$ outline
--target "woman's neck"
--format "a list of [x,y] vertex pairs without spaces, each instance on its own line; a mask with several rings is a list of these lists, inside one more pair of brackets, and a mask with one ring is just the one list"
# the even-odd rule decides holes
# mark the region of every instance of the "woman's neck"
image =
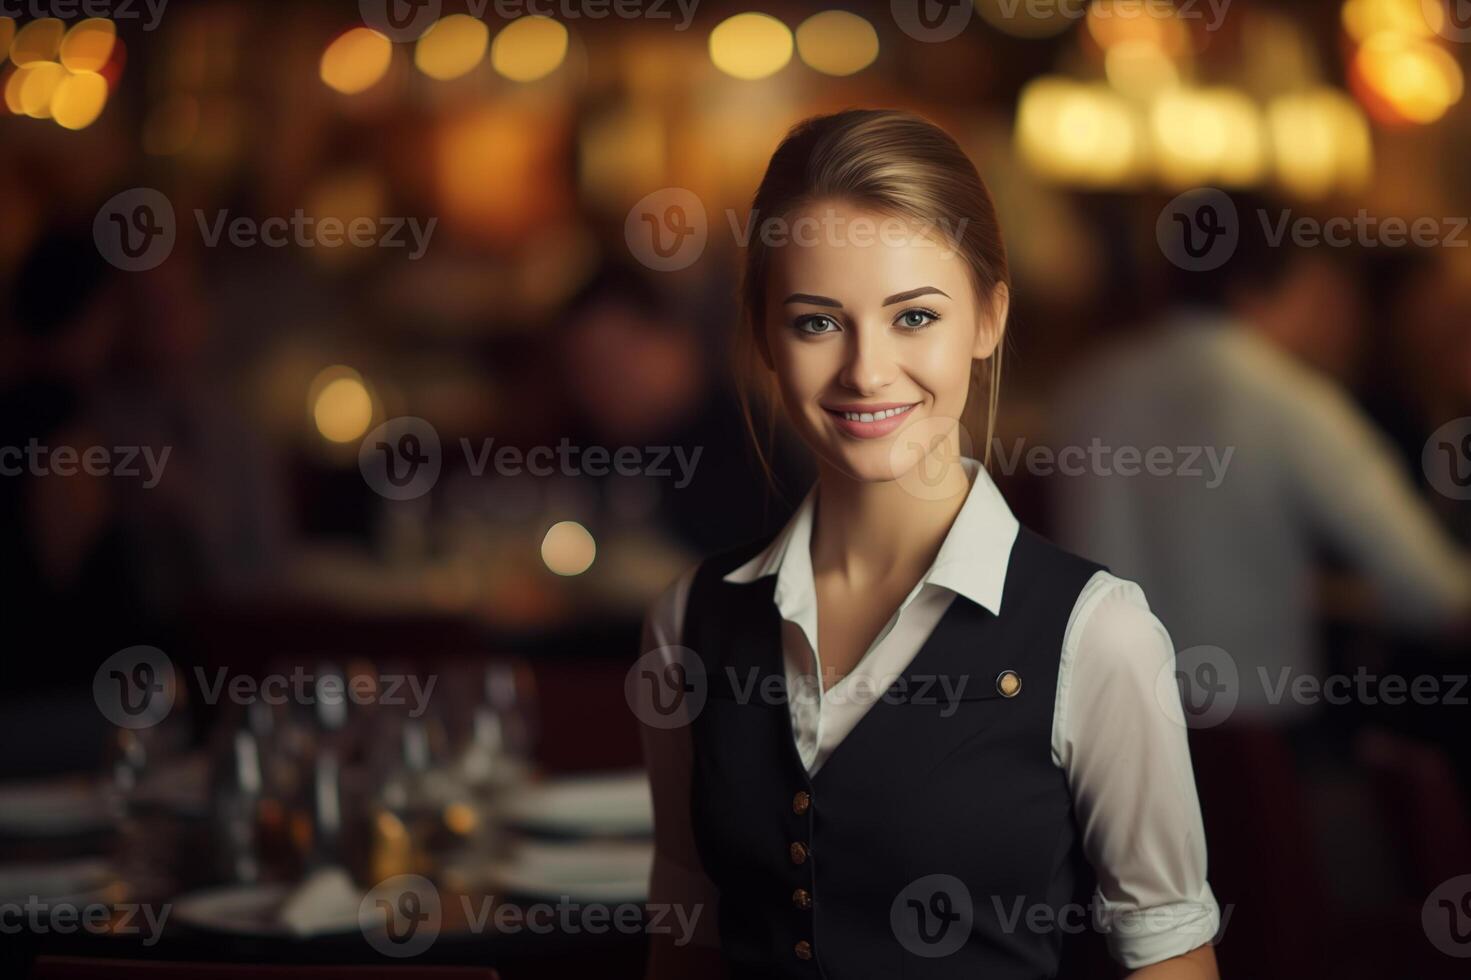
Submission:
[[938,478],[923,484],[923,494],[915,493],[915,477],[873,482],[859,480],[820,462],[811,549],[814,577],[835,576],[849,586],[860,587],[896,579],[915,580],[930,566],[963,505],[971,484],[958,454],[949,462],[925,461]]

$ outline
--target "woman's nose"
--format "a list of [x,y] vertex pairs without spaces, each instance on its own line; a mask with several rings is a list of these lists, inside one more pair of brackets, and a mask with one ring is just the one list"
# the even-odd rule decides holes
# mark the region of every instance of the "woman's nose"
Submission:
[[860,329],[850,334],[851,339],[840,381],[846,387],[862,395],[873,394],[885,388],[893,378],[896,370],[892,349],[880,330]]

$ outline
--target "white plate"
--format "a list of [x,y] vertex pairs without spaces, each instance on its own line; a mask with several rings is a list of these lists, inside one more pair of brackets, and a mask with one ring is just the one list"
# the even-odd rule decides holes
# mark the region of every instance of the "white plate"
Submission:
[[[303,881],[290,885],[281,883],[225,886],[190,893],[174,901],[174,919],[201,930],[247,936],[304,938],[314,936],[347,934],[358,930],[360,909],[364,896],[341,868],[324,868]],[[295,910],[286,915],[289,906],[295,906]]]
[[507,822],[532,831],[577,837],[608,836],[648,836],[653,830],[653,808],[647,776],[641,769],[630,773],[565,778],[532,784],[506,801],[503,813]]
[[108,862],[95,859],[80,859],[59,862],[39,863],[23,863],[0,865],[0,903],[28,905],[33,897],[48,905],[85,905],[106,901],[118,880],[115,870]]
[[62,837],[109,829],[116,825],[100,785],[94,780],[82,778],[63,778],[0,784],[0,834],[21,837]]
[[651,842],[581,842],[562,844],[522,842],[508,859],[487,863],[480,877],[485,884],[499,892],[552,901],[565,897],[571,901],[613,903],[646,902],[649,877],[653,861],[653,847]]
[[248,936],[288,937],[294,934],[275,917],[290,893],[290,886],[283,884],[228,886],[203,890],[184,895],[173,902],[173,920],[195,928],[211,932]]

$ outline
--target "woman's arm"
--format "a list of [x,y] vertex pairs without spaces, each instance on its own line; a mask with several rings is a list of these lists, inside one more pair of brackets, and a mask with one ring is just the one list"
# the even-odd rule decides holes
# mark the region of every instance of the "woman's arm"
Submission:
[[1127,974],[1127,980],[1220,980],[1213,946],[1205,944],[1186,954],[1152,964]]
[[[718,945],[717,916],[718,892],[703,870],[696,849],[690,815],[690,798],[693,749],[688,721],[670,726],[671,717],[652,711],[653,687],[641,677],[636,679],[637,700],[633,707],[638,718],[645,761],[650,778],[654,816],[655,857],[649,887],[649,908],[672,907],[674,914],[661,914],[652,920],[674,925],[675,931],[650,933],[646,980],[685,980],[694,976],[723,980],[725,969]],[[640,654],[647,659],[641,665],[657,672],[666,662],[661,653],[679,645],[688,593],[696,569],[690,569],[654,602],[645,619]]]
[[1099,571],[1081,593],[1064,642],[1053,743],[1055,760],[1067,775],[1086,856],[1096,872],[1097,925],[1105,934],[1111,955],[1137,977],[1215,980],[1212,943],[1220,926],[1220,912],[1206,877],[1206,843],[1187,739],[1188,731],[1175,680],[1173,643],[1136,584]]

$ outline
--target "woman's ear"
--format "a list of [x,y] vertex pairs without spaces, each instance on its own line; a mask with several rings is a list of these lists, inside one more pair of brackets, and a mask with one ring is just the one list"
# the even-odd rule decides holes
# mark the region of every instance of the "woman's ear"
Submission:
[[984,360],[990,357],[998,347],[1004,335],[1009,309],[1009,288],[1005,282],[999,282],[993,287],[990,298],[989,309],[983,304],[981,320],[978,327],[973,355],[975,360]]

